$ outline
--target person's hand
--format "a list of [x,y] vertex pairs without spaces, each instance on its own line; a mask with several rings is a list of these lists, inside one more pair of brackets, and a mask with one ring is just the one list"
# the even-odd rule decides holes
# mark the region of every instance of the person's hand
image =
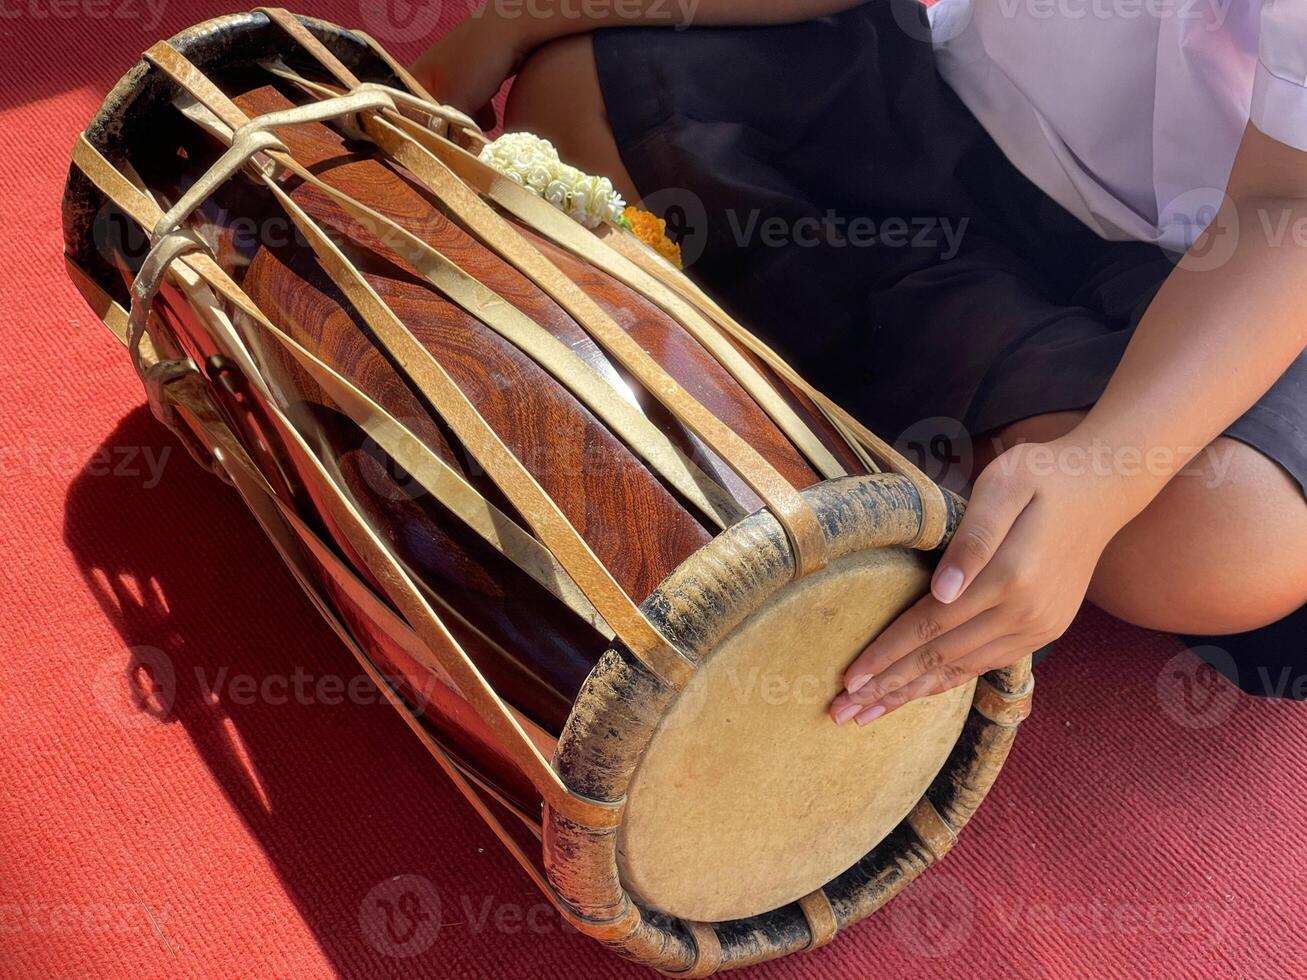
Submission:
[[1066,463],[1084,457],[1074,433],[1061,441],[1017,446],[995,459],[978,477],[966,514],[933,575],[931,592],[903,613],[853,662],[844,675],[846,690],[832,702],[829,711],[835,722],[867,724],[913,700],[955,688],[988,671],[1008,666],[1060,636],[1069,626],[1085,597],[1095,565],[1110,540],[1131,516],[1120,479]]
[[492,100],[507,79],[514,75],[534,45],[520,25],[530,20],[527,16],[508,20],[498,18],[488,8],[469,16],[421,55],[411,68],[413,75],[436,99],[468,114],[485,130],[494,128],[496,121]]

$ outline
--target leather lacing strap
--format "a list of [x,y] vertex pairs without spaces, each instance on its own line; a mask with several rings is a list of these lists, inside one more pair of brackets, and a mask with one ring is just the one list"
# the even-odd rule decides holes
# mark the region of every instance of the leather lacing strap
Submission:
[[[461,180],[539,234],[622,282],[669,315],[725,369],[824,478],[831,479],[848,475],[843,466],[781,394],[734,344],[685,300],[610,247],[600,237],[455,144],[402,117],[388,115],[388,122],[435,157]],[[308,80],[279,64],[265,63],[265,68],[278,77],[285,78],[318,98],[331,97],[333,90]],[[630,233],[611,231],[606,238],[620,242]],[[849,445],[862,457],[856,442]]]
[[692,941],[696,955],[691,966],[686,970],[676,975],[695,978],[710,976],[720,968],[722,960],[722,948],[714,924],[689,921],[683,921]]
[[1016,692],[1008,692],[1000,689],[983,676],[978,679],[972,708],[987,720],[1002,727],[1016,727],[1030,715],[1033,700],[1034,678],[1031,674]]
[[[370,112],[361,119],[370,139],[435,193],[476,237],[543,289],[653,396],[726,462],[763,501],[785,530],[794,551],[796,578],[824,568],[829,556],[827,541],[813,512],[798,492],[757,451],[711,413],[664,370],[660,364],[578,287],[433,155],[398,127]],[[352,89],[360,81],[295,18],[281,10],[262,8],[264,12],[320,62],[342,84]]]
[[411,91],[406,92],[377,83],[364,83],[341,62],[285,8],[257,7],[256,12],[262,13],[324,65],[330,64],[331,73],[346,87],[355,91],[384,92],[396,102],[417,110],[429,118],[440,122],[447,132],[450,125],[455,125],[465,132],[485,140],[479,126],[463,112],[438,102],[418,83],[414,77],[387,52],[366,35],[360,35]]
[[143,370],[139,358],[139,345],[154,299],[169,268],[183,253],[206,248],[192,234],[179,230],[192,213],[235,173],[269,150],[285,150],[284,146],[271,131],[277,127],[337,117],[394,103],[383,93],[365,91],[268,115],[246,123],[234,130],[229,148],[181,198],[148,229],[153,244],[133,283],[128,348],[139,373]]
[[[355,308],[374,336],[524,517],[624,644],[665,683],[679,690],[693,673],[693,665],[654,627],[601,563],[556,504],[497,435],[442,366],[401,321],[333,241],[273,178],[260,171],[259,177],[306,238],[326,272]],[[175,49],[163,42],[150,49],[147,58],[229,127],[238,131],[250,123],[246,115]],[[290,160],[286,154],[273,150],[268,155],[280,164]],[[341,111],[354,112],[353,107],[341,104]]]
[[942,859],[957,842],[957,834],[927,797],[923,797],[908,815],[907,822],[922,843],[929,849],[936,860]]
[[[269,398],[269,413],[294,461],[316,477],[328,492],[324,500],[333,522],[340,527],[348,542],[420,639],[424,654],[418,659],[472,706],[550,806],[584,825],[599,828],[618,826],[622,818],[623,803],[591,800],[573,793],[561,780],[526,729],[530,725],[499,698],[381,540],[343,494],[291,424]],[[206,398],[177,401],[175,383],[166,386],[173,393],[172,403],[192,412],[193,422],[176,428],[180,435],[228,431]],[[80,275],[75,279],[106,323],[125,341],[127,314],[86,277]],[[195,263],[206,275],[224,275],[210,257],[195,253],[181,260]],[[88,145],[81,155],[89,167],[88,177],[109,165]],[[430,651],[452,649],[454,656],[441,660]],[[281,505],[288,520],[297,520],[287,506]],[[182,371],[172,381],[184,380],[188,372]],[[148,202],[137,200],[133,204],[141,209]],[[161,365],[147,364],[147,371]]]
[[475,123],[462,112],[449,106],[437,103],[380,83],[366,82],[358,85],[352,90],[356,93],[383,93],[397,105],[404,105],[421,111],[433,119],[442,121],[447,125],[455,123],[463,127],[476,127]]
[[819,889],[800,899],[798,903],[809,929],[810,939],[807,949],[811,950],[825,945],[832,941],[838,931],[838,921],[825,890]]
[[[479,125],[467,115],[452,107],[439,103],[429,91],[417,81],[410,71],[373,38],[365,32],[354,31],[386,65],[420,103],[414,107],[425,113],[429,114],[434,125],[429,128],[443,136],[453,136],[449,131],[450,125],[457,124],[462,135],[478,146],[488,142]],[[266,14],[270,8],[263,8]]]
[[150,312],[164,277],[174,261],[186,253],[202,250],[205,246],[188,233],[170,233],[158,238],[145,258],[131,287],[132,305],[128,320],[126,343],[134,365],[138,373],[144,375],[146,368],[141,355],[141,345],[150,317]]

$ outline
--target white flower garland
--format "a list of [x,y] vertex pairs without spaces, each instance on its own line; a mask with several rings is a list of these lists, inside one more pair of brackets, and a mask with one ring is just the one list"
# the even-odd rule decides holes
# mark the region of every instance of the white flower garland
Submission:
[[608,178],[588,175],[576,168],[562,162],[555,147],[548,141],[529,132],[506,133],[486,145],[480,152],[479,159],[549,202],[588,228],[596,228],[603,222],[618,223],[626,204]]

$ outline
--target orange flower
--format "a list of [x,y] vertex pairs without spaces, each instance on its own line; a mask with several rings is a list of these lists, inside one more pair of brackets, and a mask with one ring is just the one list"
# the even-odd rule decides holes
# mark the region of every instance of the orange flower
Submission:
[[622,213],[625,223],[638,238],[650,246],[679,269],[683,268],[680,247],[666,235],[666,222],[652,213],[633,206],[627,206]]

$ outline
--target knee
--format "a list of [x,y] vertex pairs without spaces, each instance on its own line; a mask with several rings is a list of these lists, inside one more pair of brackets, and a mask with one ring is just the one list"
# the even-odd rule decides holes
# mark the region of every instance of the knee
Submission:
[[639,199],[634,184],[626,170],[609,124],[595,60],[591,34],[578,34],[549,43],[531,54],[521,68],[510,89],[505,110],[505,129],[512,131],[528,131],[551,140],[563,159],[587,172],[609,177],[619,192],[630,202]]
[[1307,510],[1301,488],[1279,466],[1245,444],[1224,437],[1215,442],[1170,483],[1160,496],[1109,545],[1091,586],[1090,599],[1119,617],[1148,628],[1191,634],[1220,635],[1254,630],[1287,616],[1307,602]]
[[578,117],[602,113],[603,105],[594,58],[591,34],[576,34],[553,41],[534,50],[521,65],[509,91],[505,107],[505,128],[511,130],[528,130],[556,142],[567,139],[571,123]]

